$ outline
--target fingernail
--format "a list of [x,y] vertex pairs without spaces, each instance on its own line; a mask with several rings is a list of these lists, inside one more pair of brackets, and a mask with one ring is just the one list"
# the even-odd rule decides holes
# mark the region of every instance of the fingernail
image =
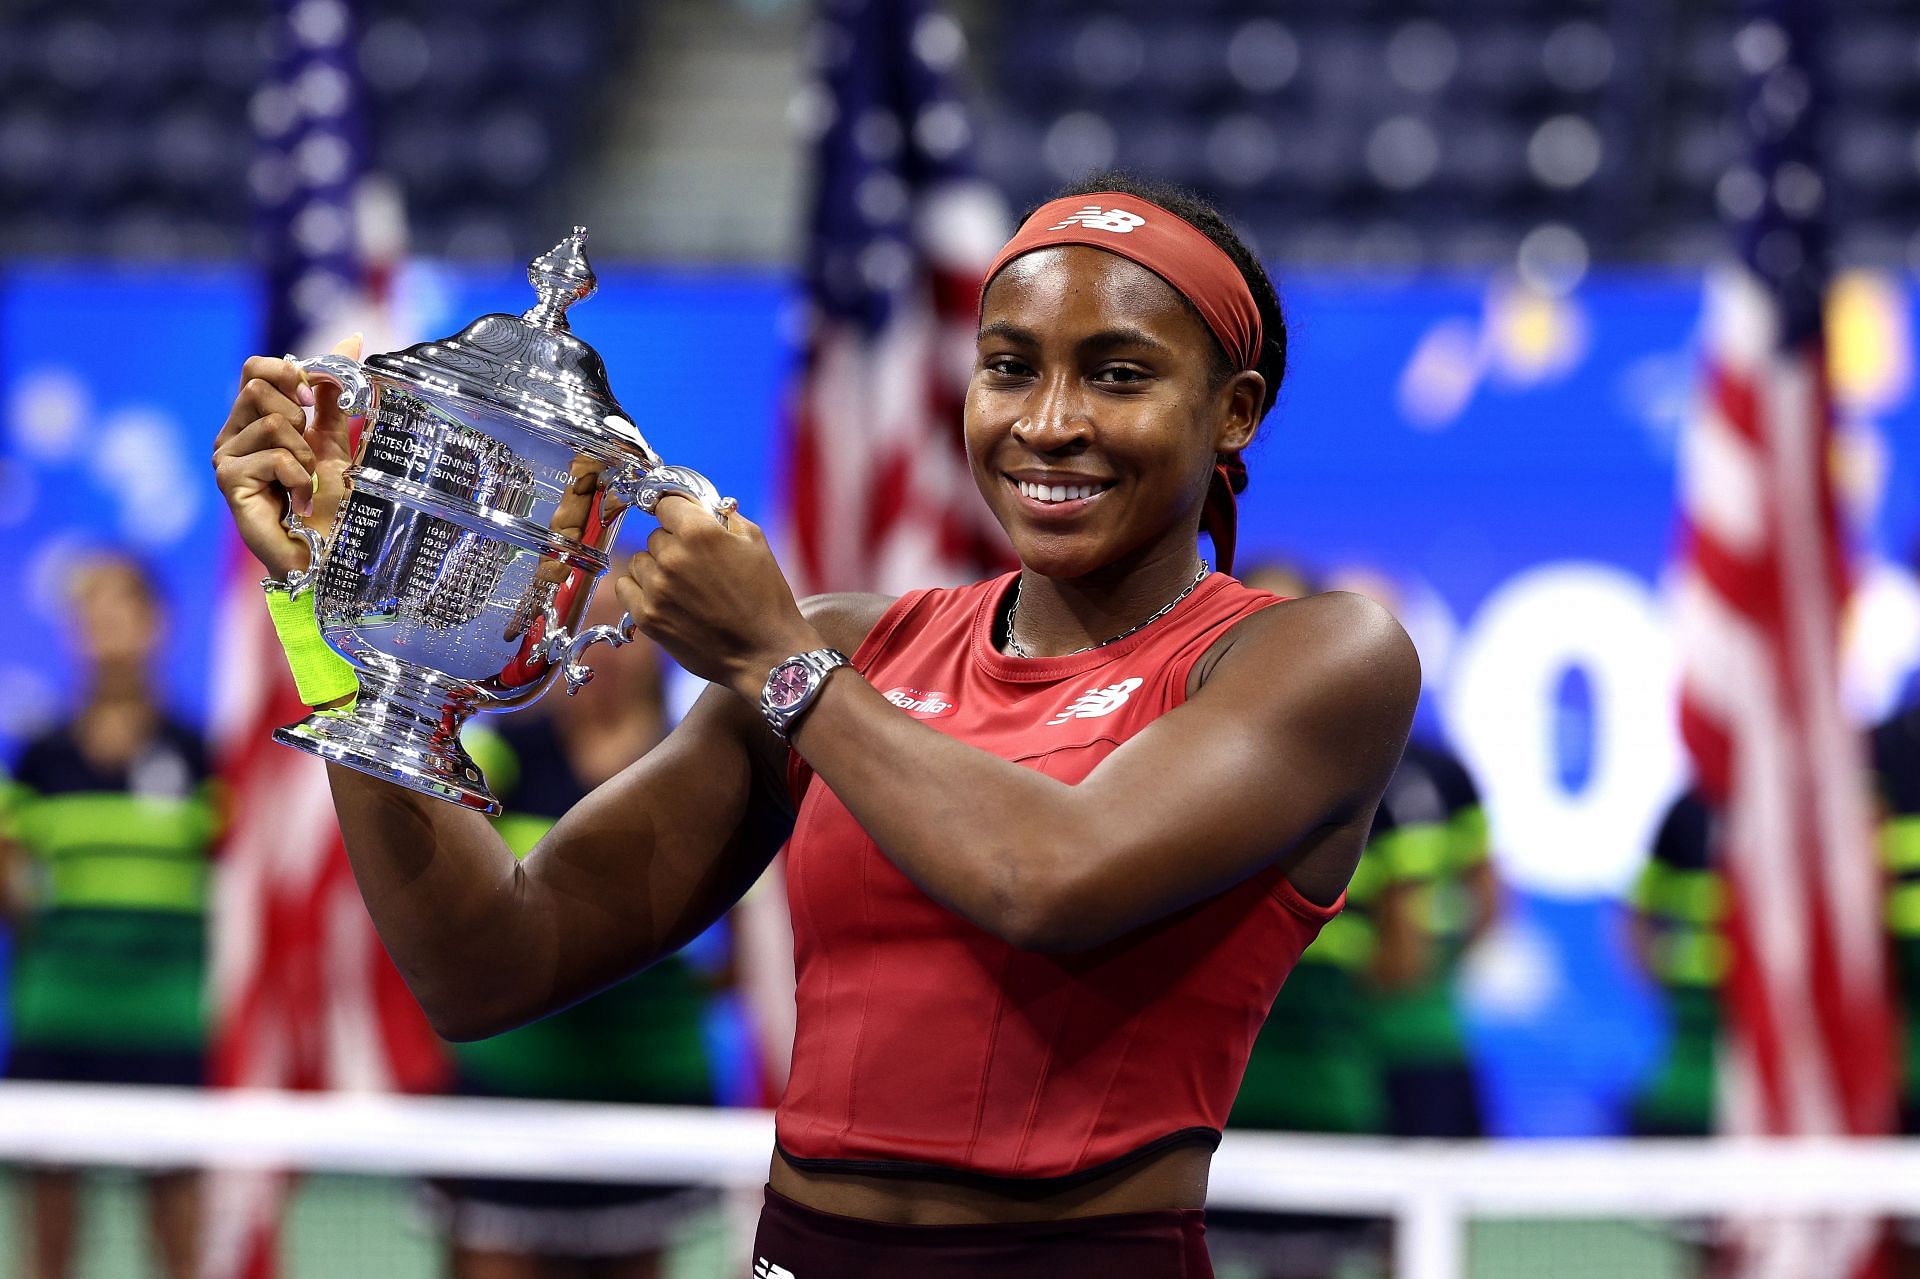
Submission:
[[316,402],[316,395],[310,386],[303,384],[298,389],[296,396],[297,401],[304,406],[313,406]]

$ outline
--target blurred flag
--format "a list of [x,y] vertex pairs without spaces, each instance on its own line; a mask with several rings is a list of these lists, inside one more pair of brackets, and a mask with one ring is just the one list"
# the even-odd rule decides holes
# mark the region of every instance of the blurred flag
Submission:
[[797,121],[814,139],[814,172],[805,268],[805,362],[790,402],[791,554],[788,564],[802,593],[835,590],[899,591],[969,581],[1011,564],[1010,552],[972,484],[961,444],[961,408],[972,361],[980,277],[1010,230],[1005,203],[971,166],[973,127],[957,93],[957,71],[966,46],[957,23],[922,0],[822,7],[810,40],[815,80],[795,99]]
[[[1826,281],[1824,185],[1817,163],[1815,122],[1821,97],[1816,28],[1821,0],[1772,0],[1749,5],[1735,45],[1748,79],[1740,116],[1749,138],[1749,163],[1721,185],[1739,207],[1738,259],[1709,277],[1705,315],[1706,363],[1703,400],[1688,430],[1683,470],[1682,728],[1703,793],[1723,813],[1721,850],[1731,889],[1723,1128],[1738,1134],[1825,1135],[1886,1133],[1894,1112],[1892,1031],[1863,744],[1842,709],[1838,653],[1841,611],[1850,586],[1847,541],[1836,496],[1822,310]],[[1751,1279],[1807,1279],[1878,1274],[1877,1229],[1869,1220],[1830,1220],[1741,1227],[1741,1273]]]
[[[438,1043],[381,947],[353,882],[319,760],[270,742],[271,730],[305,715],[260,600],[261,567],[235,541],[216,639],[215,738],[233,800],[213,928],[214,1077],[224,1087],[380,1090],[437,1083],[442,1068]],[[368,332],[371,350],[386,349],[380,334],[404,237],[396,197],[367,179],[351,9],[341,0],[280,0],[274,10],[275,59],[252,104],[259,144],[251,175],[266,288],[263,351],[307,353],[356,328]],[[212,1179],[207,1216],[207,1279],[266,1279],[275,1274],[283,1179],[254,1173],[224,1173]]]
[[[965,38],[957,23],[924,0],[863,5],[821,4],[810,35],[811,78],[794,100],[793,120],[813,144],[812,194],[805,252],[804,357],[787,405],[790,529],[783,563],[798,594],[851,590],[899,593],[917,587],[963,583],[1013,565],[1012,553],[971,482],[961,434],[962,406],[972,365],[981,275],[1011,231],[1005,201],[972,167],[974,127],[958,90]],[[793,1034],[792,939],[778,862],[736,913],[743,990],[753,1014],[770,1099],[784,1087]]]

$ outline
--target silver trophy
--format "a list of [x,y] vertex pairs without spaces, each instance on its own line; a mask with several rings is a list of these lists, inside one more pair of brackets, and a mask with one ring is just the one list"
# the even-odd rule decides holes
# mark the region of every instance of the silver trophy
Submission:
[[537,700],[560,671],[572,693],[592,677],[582,655],[595,642],[618,646],[632,639],[632,621],[577,630],[627,507],[649,511],[668,493],[689,497],[724,522],[733,505],[697,472],[663,464],[610,393],[601,357],[570,332],[566,310],[598,287],[584,252],[584,227],[528,267],[539,301],[522,315],[484,315],[453,337],[358,361],[335,355],[293,361],[312,381],[338,384],[340,406],[360,419],[346,497],[324,539],[289,509],[285,523],[312,551],[312,566],[291,581],[293,591],[315,590],[321,632],[359,674],[360,694],[350,712],[319,712],[274,733],[275,740],[418,791],[492,814],[501,807],[458,739],[463,722],[476,711],[517,709]]

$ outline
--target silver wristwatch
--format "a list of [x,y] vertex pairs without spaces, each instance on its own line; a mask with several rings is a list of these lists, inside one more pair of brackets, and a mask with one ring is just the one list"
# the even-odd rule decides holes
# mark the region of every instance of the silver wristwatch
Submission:
[[764,685],[760,700],[760,710],[780,742],[787,743],[798,720],[814,702],[828,674],[836,668],[851,665],[848,657],[837,649],[823,648],[795,655],[773,667]]

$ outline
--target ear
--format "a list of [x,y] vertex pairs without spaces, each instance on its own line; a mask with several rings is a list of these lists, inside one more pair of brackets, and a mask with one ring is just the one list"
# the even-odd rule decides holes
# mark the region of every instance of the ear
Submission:
[[1240,452],[1250,443],[1259,426],[1266,390],[1263,376],[1254,370],[1244,370],[1231,376],[1222,386],[1220,393],[1224,401],[1224,412],[1219,422],[1214,441],[1215,453]]

